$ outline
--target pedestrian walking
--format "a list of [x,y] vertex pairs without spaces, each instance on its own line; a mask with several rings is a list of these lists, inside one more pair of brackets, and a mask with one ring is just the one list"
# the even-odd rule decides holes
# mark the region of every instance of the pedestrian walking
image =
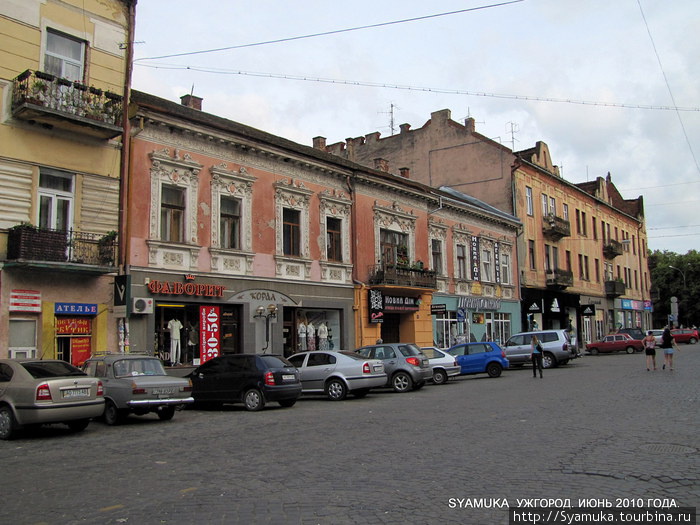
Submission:
[[674,350],[679,350],[669,328],[666,326],[662,335],[662,341],[660,346],[664,351],[664,363],[661,368],[665,370],[668,365],[669,370],[673,371],[673,362]]
[[537,337],[538,336],[533,335],[531,339],[531,357],[533,373],[533,378],[537,378],[537,370],[539,370],[540,379],[542,378],[543,362],[543,349]]
[[646,363],[647,371],[650,371],[650,369],[656,370],[656,349],[655,351],[656,344],[656,340],[651,329],[647,334],[643,341],[646,357]]

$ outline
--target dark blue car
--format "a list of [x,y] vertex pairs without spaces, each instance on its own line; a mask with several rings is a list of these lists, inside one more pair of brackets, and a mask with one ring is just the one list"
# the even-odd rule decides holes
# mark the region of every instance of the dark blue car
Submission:
[[454,356],[461,368],[461,375],[486,373],[491,377],[495,378],[500,376],[503,370],[509,367],[509,362],[504,352],[496,342],[475,342],[469,343],[457,344],[446,351],[451,355]]

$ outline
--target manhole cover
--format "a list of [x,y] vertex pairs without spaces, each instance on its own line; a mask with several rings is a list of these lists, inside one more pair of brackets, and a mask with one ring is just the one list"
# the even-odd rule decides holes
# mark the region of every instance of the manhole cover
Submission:
[[646,451],[657,453],[667,453],[684,454],[688,454],[693,453],[697,451],[695,448],[686,446],[671,444],[646,444],[639,447]]

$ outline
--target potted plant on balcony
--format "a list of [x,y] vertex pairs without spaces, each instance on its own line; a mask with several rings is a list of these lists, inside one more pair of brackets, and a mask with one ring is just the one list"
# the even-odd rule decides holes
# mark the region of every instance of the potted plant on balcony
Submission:
[[98,240],[98,255],[100,263],[110,265],[114,265],[115,253],[115,245],[118,232],[113,230],[107,233]]

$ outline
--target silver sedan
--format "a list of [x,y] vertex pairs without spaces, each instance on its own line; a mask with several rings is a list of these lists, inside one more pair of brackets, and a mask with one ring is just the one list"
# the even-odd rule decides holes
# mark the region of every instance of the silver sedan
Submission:
[[434,384],[439,385],[447,382],[450,377],[458,376],[461,372],[461,368],[455,357],[440,349],[433,347],[423,347],[420,351],[429,358],[429,363],[432,369],[433,376],[432,379]]
[[322,351],[301,352],[287,359],[299,370],[302,384],[302,393],[324,393],[332,400],[343,400],[349,391],[356,397],[364,397],[372,388],[383,387],[388,379],[381,360],[367,358],[353,352]]
[[101,415],[104,409],[103,385],[100,380],[88,376],[78,368],[64,361],[58,360],[28,360],[0,359],[0,439],[11,439],[22,426],[55,423],[65,423],[72,431],[82,431],[88,426],[90,419]]

